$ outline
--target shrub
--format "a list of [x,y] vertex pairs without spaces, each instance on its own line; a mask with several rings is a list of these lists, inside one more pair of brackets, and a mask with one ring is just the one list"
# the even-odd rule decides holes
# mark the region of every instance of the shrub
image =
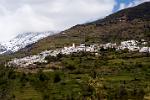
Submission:
[[54,83],[57,83],[61,81],[61,79],[58,73],[56,73],[54,77]]

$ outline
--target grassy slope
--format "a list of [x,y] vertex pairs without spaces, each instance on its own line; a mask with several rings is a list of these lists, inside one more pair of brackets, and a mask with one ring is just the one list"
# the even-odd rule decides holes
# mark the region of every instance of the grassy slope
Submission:
[[[101,56],[96,56],[89,54],[78,54],[67,56],[63,56],[59,58],[55,62],[55,63],[59,62],[63,68],[59,69],[55,68],[55,71],[42,72],[40,71],[37,73],[32,73],[24,74],[19,72],[16,76],[15,79],[10,79],[12,80],[13,88],[11,91],[11,95],[13,94],[16,100],[18,99],[21,100],[42,100],[60,99],[64,100],[68,99],[72,99],[78,100],[82,98],[86,99],[91,98],[91,99],[102,98],[106,98],[109,100],[117,100],[115,99],[124,100],[120,97],[127,98],[134,100],[143,100],[143,98],[149,98],[150,90],[149,91],[150,85],[150,78],[149,80],[150,74],[150,59],[149,55],[145,54],[140,54],[134,53],[126,52],[116,52],[104,51],[106,52],[101,52]],[[57,65],[56,65],[52,67],[57,67]],[[39,69],[44,71],[45,69]],[[44,67],[45,65],[41,65]],[[121,91],[126,91],[124,92]]]

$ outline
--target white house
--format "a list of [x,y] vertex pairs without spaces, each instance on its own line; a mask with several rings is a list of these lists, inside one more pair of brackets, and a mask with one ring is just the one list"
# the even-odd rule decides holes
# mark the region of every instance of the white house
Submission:
[[149,52],[150,54],[150,47],[142,47],[139,51],[139,52],[144,53],[148,53]]

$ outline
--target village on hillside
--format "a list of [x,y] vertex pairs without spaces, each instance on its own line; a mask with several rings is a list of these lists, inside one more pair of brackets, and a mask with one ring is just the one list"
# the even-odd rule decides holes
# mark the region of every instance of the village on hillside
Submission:
[[130,40],[121,42],[120,45],[118,45],[115,43],[109,43],[103,44],[97,45],[99,44],[93,44],[88,46],[84,44],[80,44],[79,46],[76,46],[73,42],[72,46],[66,47],[60,49],[52,50],[47,50],[42,52],[37,55],[33,55],[22,58],[16,59],[18,58],[13,59],[12,61],[8,62],[7,66],[14,66],[19,67],[28,68],[29,65],[33,65],[38,62],[41,63],[46,63],[45,57],[50,56],[55,56],[55,57],[59,54],[69,55],[70,54],[80,52],[86,52],[95,53],[95,55],[98,55],[98,53],[102,48],[104,49],[108,49],[112,48],[116,50],[116,51],[128,49],[127,50],[130,52],[148,53],[150,53],[150,47],[146,46],[149,43],[147,42],[143,39],[142,38],[141,42],[139,42],[135,40]]

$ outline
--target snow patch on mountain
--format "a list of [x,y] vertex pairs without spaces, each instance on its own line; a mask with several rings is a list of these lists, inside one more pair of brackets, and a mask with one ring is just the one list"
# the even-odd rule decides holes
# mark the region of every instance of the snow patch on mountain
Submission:
[[0,54],[2,54],[6,52],[7,51],[6,47],[0,44]]
[[39,40],[49,36],[55,34],[55,32],[49,31],[47,32],[30,32],[17,35],[16,37],[7,42],[3,43],[0,44],[0,54],[3,54],[9,52],[7,51],[11,52],[15,52],[27,46],[28,45],[32,44],[38,41]]

